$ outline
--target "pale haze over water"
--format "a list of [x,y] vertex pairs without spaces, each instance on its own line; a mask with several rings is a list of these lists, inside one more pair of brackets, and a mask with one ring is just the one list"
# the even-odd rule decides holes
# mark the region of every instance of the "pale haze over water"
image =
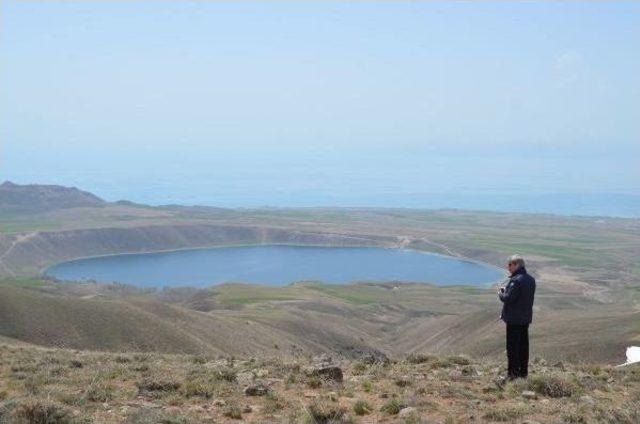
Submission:
[[0,180],[80,186],[109,200],[125,199],[152,204],[175,203],[241,207],[272,206],[357,206],[455,208],[590,215],[640,216],[640,4],[631,2],[495,2],[334,3],[106,2],[23,2],[8,0],[1,3],[0,24]]

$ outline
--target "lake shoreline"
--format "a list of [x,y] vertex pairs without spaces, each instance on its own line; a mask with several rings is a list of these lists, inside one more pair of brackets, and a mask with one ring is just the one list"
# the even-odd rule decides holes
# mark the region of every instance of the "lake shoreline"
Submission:
[[[85,279],[72,279],[60,278],[52,273],[53,269],[60,266],[93,259],[154,255],[169,253],[211,251],[222,249],[233,249],[269,247],[290,247],[294,248],[357,249],[399,251],[405,251],[429,256],[446,260],[475,265],[504,274],[504,270],[492,264],[459,255],[455,256],[427,250],[416,249],[401,245],[392,246],[387,244],[376,246],[359,244],[345,245],[311,243],[271,243],[243,243],[196,247],[191,247],[172,249],[164,249],[142,252],[128,252],[80,257],[50,265],[41,270],[41,275],[45,278],[61,281],[75,282],[94,281],[104,284],[109,283],[95,278]],[[431,284],[443,287],[454,286],[470,286],[488,289],[502,281],[503,277],[499,277],[487,282],[469,283],[456,283],[438,282],[437,278],[424,281],[402,278],[357,278],[346,281],[325,281],[325,279],[312,279],[329,284],[347,285],[365,282],[386,284],[391,282],[423,284]],[[285,284],[272,284],[265,282],[234,280],[216,282],[208,284],[207,287],[223,284],[254,284],[262,286],[283,287],[297,282],[311,280],[302,276],[299,280],[291,281]],[[200,284],[173,285],[169,284],[163,287],[200,287]],[[125,283],[140,287],[153,287],[153,285],[130,283]]]

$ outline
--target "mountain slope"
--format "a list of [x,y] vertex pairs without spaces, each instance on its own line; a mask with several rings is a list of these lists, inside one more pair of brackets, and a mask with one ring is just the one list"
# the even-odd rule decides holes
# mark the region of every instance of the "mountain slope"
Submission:
[[56,185],[19,185],[7,181],[0,185],[0,213],[6,214],[13,213],[39,213],[59,209],[79,207],[96,207],[103,206],[106,202],[93,194],[73,187],[64,187]]

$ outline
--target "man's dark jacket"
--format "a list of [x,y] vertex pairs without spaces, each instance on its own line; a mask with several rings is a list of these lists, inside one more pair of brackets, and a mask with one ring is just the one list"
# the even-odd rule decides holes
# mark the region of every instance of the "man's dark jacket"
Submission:
[[525,267],[520,267],[517,271],[513,273],[509,279],[504,291],[499,294],[499,298],[503,303],[503,307],[501,316],[502,320],[508,324],[517,325],[526,325],[531,323],[532,319],[532,309],[536,285],[535,279],[527,273]]

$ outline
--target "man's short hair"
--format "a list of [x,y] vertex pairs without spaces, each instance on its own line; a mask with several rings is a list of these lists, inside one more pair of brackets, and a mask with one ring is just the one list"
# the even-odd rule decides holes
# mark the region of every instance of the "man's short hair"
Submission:
[[520,255],[518,254],[514,254],[508,258],[508,263],[512,263],[516,264],[520,267],[525,267],[525,262],[524,258]]

